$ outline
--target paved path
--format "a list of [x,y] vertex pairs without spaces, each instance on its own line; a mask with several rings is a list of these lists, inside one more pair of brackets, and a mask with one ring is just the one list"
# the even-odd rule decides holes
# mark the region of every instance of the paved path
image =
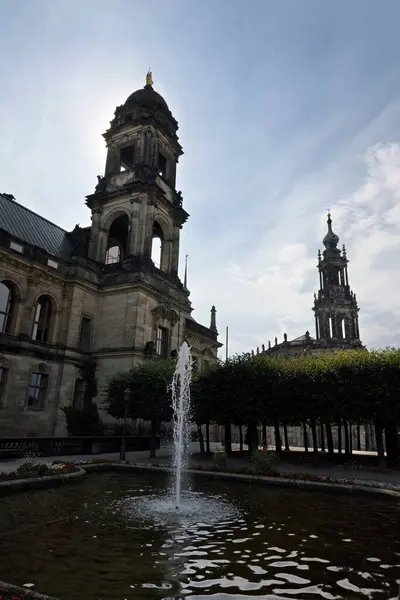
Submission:
[[[358,468],[351,468],[339,465],[326,465],[319,467],[314,467],[309,464],[305,465],[291,464],[281,461],[276,464],[276,469],[285,473],[310,473],[321,476],[340,477],[350,479],[358,479],[370,482],[384,483],[400,487],[400,471],[389,471],[381,472]],[[163,464],[169,464],[172,456],[172,443],[167,443],[160,448],[155,459],[150,459],[148,451],[127,452],[127,460],[132,463]],[[108,454],[47,457],[39,457],[37,462],[46,463],[55,460],[77,461],[82,460],[100,459],[119,460],[119,453],[106,453]],[[0,472],[11,472],[17,469],[24,459],[11,459],[0,461]],[[199,442],[190,442],[190,452],[198,455],[193,459],[197,464],[210,465],[210,460],[202,460],[199,454]],[[231,467],[241,467],[248,464],[243,458],[233,457],[228,460]],[[211,452],[220,447],[220,443],[210,443]],[[232,444],[234,451],[239,449],[239,444]]]

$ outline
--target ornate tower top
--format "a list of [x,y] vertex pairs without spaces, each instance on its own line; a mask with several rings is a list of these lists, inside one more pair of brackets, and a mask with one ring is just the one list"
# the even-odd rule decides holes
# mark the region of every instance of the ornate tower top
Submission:
[[316,338],[329,346],[354,347],[361,346],[358,321],[358,308],[356,298],[349,285],[347,265],[348,261],[344,245],[342,252],[338,247],[339,237],[332,229],[331,213],[328,211],[327,219],[328,231],[323,239],[324,251],[318,250],[318,264],[320,287],[318,293],[315,297],[313,310],[315,314]]
[[328,211],[327,219],[328,231],[324,238],[323,239],[323,243],[324,245],[327,250],[336,250],[339,241],[339,237],[333,232],[332,227],[331,213],[329,212]]

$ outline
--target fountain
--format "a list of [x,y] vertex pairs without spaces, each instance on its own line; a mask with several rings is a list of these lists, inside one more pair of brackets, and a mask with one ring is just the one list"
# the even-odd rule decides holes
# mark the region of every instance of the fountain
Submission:
[[184,341],[179,352],[175,371],[173,377],[171,388],[174,427],[173,431],[174,449],[173,457],[174,475],[175,509],[179,510],[181,502],[182,479],[184,471],[187,466],[189,437],[190,399],[190,387],[192,367],[192,359],[189,345]]

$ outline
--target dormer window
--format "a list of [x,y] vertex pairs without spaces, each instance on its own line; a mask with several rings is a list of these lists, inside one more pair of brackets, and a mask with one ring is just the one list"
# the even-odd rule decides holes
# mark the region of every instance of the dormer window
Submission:
[[162,177],[164,179],[166,179],[167,164],[167,160],[165,156],[160,152],[158,154],[158,175]]

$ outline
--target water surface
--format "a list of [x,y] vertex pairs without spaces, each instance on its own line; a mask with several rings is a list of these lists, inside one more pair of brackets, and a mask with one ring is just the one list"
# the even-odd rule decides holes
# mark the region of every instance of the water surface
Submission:
[[0,579],[19,585],[32,582],[34,589],[67,600],[155,600],[177,598],[196,600],[258,600],[262,597],[280,599],[395,598],[400,571],[400,511],[397,504],[376,499],[333,495],[228,482],[208,481],[202,478],[193,483],[189,509],[182,515],[176,513],[163,497],[166,478],[157,475],[116,473],[91,475],[82,483],[62,488],[11,496],[0,500]]

